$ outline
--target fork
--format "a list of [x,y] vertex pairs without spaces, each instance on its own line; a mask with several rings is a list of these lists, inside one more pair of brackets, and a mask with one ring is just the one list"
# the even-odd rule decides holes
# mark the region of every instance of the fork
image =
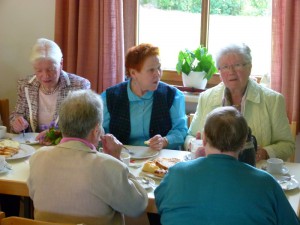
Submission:
[[133,154],[135,153],[130,150],[124,145],[122,147],[131,155],[135,155]]

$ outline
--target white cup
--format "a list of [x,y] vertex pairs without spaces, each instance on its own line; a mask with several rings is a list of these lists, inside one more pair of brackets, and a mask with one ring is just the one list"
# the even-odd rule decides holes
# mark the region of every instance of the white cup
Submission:
[[0,138],[5,138],[7,130],[6,126],[0,126]]
[[191,141],[191,148],[190,146],[191,156],[190,154],[191,158],[191,159],[195,159],[196,157],[196,151],[197,151],[199,147],[203,147],[203,141],[199,139],[195,139]]
[[126,152],[121,152],[120,158],[122,162],[123,162],[128,166],[129,166],[130,160],[130,154]]
[[267,170],[269,173],[276,174],[282,174],[284,162],[282,159],[276,158],[271,158],[267,160]]
[[4,156],[0,156],[0,171],[4,169],[6,165],[6,161]]

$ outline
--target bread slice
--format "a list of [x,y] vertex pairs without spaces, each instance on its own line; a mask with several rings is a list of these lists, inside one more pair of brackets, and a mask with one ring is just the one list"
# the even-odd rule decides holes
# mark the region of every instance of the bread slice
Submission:
[[177,158],[166,158],[160,157],[154,160],[154,161],[157,166],[162,169],[167,170],[172,166],[179,162],[181,162],[181,160]]
[[0,142],[0,148],[3,147],[3,148],[6,147],[15,149],[19,149],[20,145],[20,143],[16,141],[6,139],[1,141]]
[[148,162],[144,163],[142,170],[142,171],[150,173],[154,173],[155,171],[156,170],[160,168],[154,163],[156,162],[150,161],[146,161]]
[[14,141],[10,140],[6,140],[6,139],[2,141],[0,141],[0,155],[2,155],[6,157],[10,157],[18,153],[19,152],[20,144],[21,143]]

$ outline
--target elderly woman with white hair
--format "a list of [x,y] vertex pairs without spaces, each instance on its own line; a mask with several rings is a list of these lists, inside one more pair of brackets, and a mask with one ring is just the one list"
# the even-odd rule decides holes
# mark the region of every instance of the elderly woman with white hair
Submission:
[[[35,210],[35,219],[53,222],[60,222],[81,224],[124,225],[124,218],[123,214],[134,217],[143,213],[148,203],[147,191],[142,187],[136,179],[129,171],[126,165],[120,159],[120,155],[123,145],[112,134],[104,134],[102,126],[103,116],[103,107],[101,99],[99,95],[90,90],[81,90],[70,93],[61,105],[59,113],[59,126],[62,132],[63,138],[59,144],[54,146],[46,146],[39,149],[30,159],[30,173],[28,181],[29,194],[33,201]],[[96,150],[100,137],[102,141],[103,153]]]
[[10,116],[11,131],[15,133],[19,133],[23,131],[28,132],[40,132],[46,130],[50,127],[56,125],[58,120],[58,111],[62,101],[68,94],[71,91],[90,88],[90,83],[88,80],[76,75],[63,71],[63,56],[60,47],[54,42],[44,38],[39,38],[32,49],[30,60],[33,66],[34,74],[24,79],[19,80],[18,85],[18,96],[15,109]]
[[246,119],[248,124],[257,140],[258,148],[256,154],[256,161],[264,160],[273,157],[277,157],[286,160],[295,152],[295,143],[292,136],[286,112],[285,101],[283,95],[279,93],[260,85],[255,81],[249,77],[251,73],[252,63],[251,50],[246,44],[231,44],[221,49],[216,58],[216,64],[219,71],[222,82],[218,85],[201,93],[198,102],[197,110],[190,127],[185,142],[185,147],[188,148],[190,142],[197,134],[203,130],[206,115],[214,109],[221,106],[233,106],[239,110]]

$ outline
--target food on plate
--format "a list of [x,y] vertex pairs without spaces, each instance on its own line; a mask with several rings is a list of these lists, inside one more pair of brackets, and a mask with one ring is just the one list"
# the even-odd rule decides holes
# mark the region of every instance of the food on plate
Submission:
[[150,141],[148,140],[144,142],[145,145],[149,145],[150,143]]
[[181,161],[180,159],[176,158],[164,158],[160,157],[154,160],[154,161],[158,167],[162,168],[163,169],[168,170],[169,168],[170,167]]
[[167,173],[169,168],[182,160],[178,159],[179,158],[167,158],[159,157],[151,161],[147,161],[144,165],[142,169],[142,171],[154,174],[155,176],[162,177]]
[[60,142],[62,138],[62,134],[61,131],[58,130],[52,127],[51,129],[50,127],[48,132],[46,132],[45,142],[51,144],[49,145],[54,144],[55,144],[55,145],[59,143]]
[[154,163],[156,162],[151,161],[147,161],[144,165],[142,169],[144,172],[154,173],[156,169],[157,170],[160,168]]
[[0,141],[0,155],[4,156],[5,157],[10,157],[18,153],[19,152],[20,144],[19,142],[11,140],[2,140],[4,141]]

